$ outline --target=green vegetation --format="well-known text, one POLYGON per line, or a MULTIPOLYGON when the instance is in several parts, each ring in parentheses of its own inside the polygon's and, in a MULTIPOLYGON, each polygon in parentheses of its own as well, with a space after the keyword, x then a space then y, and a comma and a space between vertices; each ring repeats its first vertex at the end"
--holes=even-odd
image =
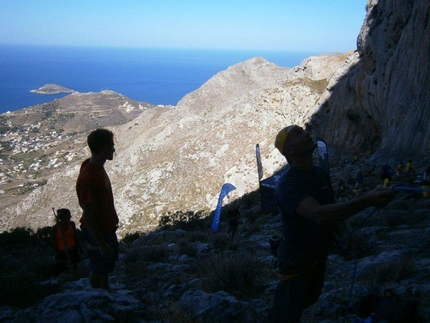
POLYGON ((254 206, 259 204, 261 199, 259 190, 257 190, 247 193, 246 193, 242 196, 238 202, 242 207, 246 208, 250 208, 254 206))
POLYGON ((28 168, 28 167, 32 162, 34 159, 39 157, 40 155, 40 153, 35 151, 30 151, 32 152, 23 152, 11 155, 10 158, 12 160, 18 163, 23 163, 24 167, 24 168, 28 168))
POLYGON ((4 134, 12 129, 8 126, 2 125, 0 127, 0 134, 4 134))
POLYGON ((14 149, 13 145, 9 142, 8 141, 4 142, 5 141, 0 141, 0 147, 5 151, 12 151, 14 149))
POLYGON ((202 229, 206 227, 206 222, 204 218, 208 216, 208 214, 202 211, 195 212, 191 211, 178 211, 174 212, 169 212, 164 214, 160 217, 159 224, 160 228, 166 230, 179 228, 185 230, 194 230, 200 228, 202 229))
POLYGON ((26 182, 20 186, 14 187, 7 190, 6 190, 8 193, 16 195, 17 194, 26 194, 32 191, 37 187, 41 186, 46 185, 47 181, 46 179, 41 179, 43 180, 28 182, 26 182))

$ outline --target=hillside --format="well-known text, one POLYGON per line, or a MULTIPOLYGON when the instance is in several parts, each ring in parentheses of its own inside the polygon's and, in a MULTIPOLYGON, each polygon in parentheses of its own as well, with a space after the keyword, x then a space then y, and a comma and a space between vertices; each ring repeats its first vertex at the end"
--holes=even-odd
MULTIPOLYGON (((310 57, 300 66, 290 69, 277 66, 259 57, 237 64, 217 74, 198 89, 186 96, 174 107, 161 106, 142 111, 140 115, 128 123, 112 128, 116 136, 116 156, 112 162, 106 164, 113 184, 123 233, 133 230, 146 230, 157 225, 160 216, 167 212, 194 210, 210 210, 215 207, 220 189, 224 182, 230 182, 238 188, 231 197, 235 198, 258 188, 255 158, 255 144, 260 143, 267 176, 284 164, 282 157, 272 147, 274 132, 287 122, 303 124, 309 110, 319 98, 334 72, 345 63, 346 54, 310 57)), ((15 205, 10 205, 3 209, 1 223, 4 228, 19 226, 38 228, 44 226, 51 208, 69 207, 74 215, 80 213, 75 194, 74 187, 80 162, 74 157, 74 162, 51 176, 43 187, 37 188, 15 205), (27 214, 23 218, 17 214, 27 214)), ((75 98, 73 94, 63 99, 71 101, 75 98)), ((85 152, 80 145, 79 156, 85 152)), ((95 122, 99 118, 90 118, 95 122)))
MULTIPOLYGON (((10 113, 0 114, 0 208, 3 212, 7 206, 19 204, 30 192, 47 183, 51 175, 63 170, 67 166, 85 158, 86 154, 86 136, 89 130, 99 127, 122 124, 134 119, 145 110, 154 106, 144 102, 138 102, 112 91, 103 91, 98 93, 80 93, 76 92, 63 98, 44 104, 33 106, 10 113)), ((6 228, 1 224, 1 230, 6 228)), ((0 224, 4 221, 0 218, 0 224)))

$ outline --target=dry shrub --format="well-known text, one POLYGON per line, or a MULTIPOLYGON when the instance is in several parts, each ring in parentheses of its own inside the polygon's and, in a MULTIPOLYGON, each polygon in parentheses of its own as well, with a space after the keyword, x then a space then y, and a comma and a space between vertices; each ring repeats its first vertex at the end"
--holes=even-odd
POLYGON ((132 248, 134 247, 130 247, 128 248, 124 248, 123 252, 124 250, 125 255, 123 259, 124 264, 128 264, 137 262, 141 260, 142 258, 142 248, 136 248, 138 247, 132 248))
POLYGON ((369 283, 374 285, 387 283, 392 282, 397 282, 409 277, 417 271, 417 267, 414 261, 409 257, 403 257, 393 262, 385 263, 381 263, 374 266, 372 274, 370 274, 365 278, 369 283))
POLYGON ((260 217, 261 219, 261 215, 260 213, 255 211, 256 212, 248 212, 246 215, 247 223, 252 224, 254 224, 260 217))
POLYGON ((147 246, 128 250, 124 262, 127 263, 133 263, 137 262, 141 260, 151 262, 162 262, 166 259, 168 255, 168 251, 166 245, 156 245, 152 246, 147 246))
POLYGON ((143 276, 146 276, 148 272, 147 268, 147 264, 146 262, 142 260, 138 260, 138 261, 128 263, 123 267, 124 269, 124 281, 130 284, 132 284, 136 282, 141 280, 143 276))
POLYGON ((131 243, 136 240, 144 236, 144 233, 140 232, 134 232, 132 233, 127 233, 121 241, 123 243, 131 243))
POLYGON ((259 224, 255 223, 250 223, 252 224, 247 224, 242 227, 242 231, 247 231, 252 234, 253 234, 257 233, 261 231, 260 226, 259 224))
POLYGON ((262 265, 254 258, 252 253, 243 251, 239 251, 228 255, 221 254, 203 261, 198 266, 197 272, 199 276, 204 279, 205 291, 209 293, 213 293, 222 290, 240 299, 247 299, 262 293, 262 288, 258 281, 261 274, 261 269, 262 265))
POLYGON ((206 242, 208 239, 208 235, 206 232, 198 231, 191 231, 193 232, 188 232, 186 236, 185 237, 186 240, 190 242, 206 242))
POLYGON ((159 223, 159 227, 164 230, 171 230, 182 229, 187 231, 203 229, 206 228, 206 222, 205 218, 209 215, 204 211, 200 211, 194 212, 189 210, 187 211, 182 211, 168 212, 164 214, 160 217, 159 223))
POLYGON ((21 246, 20 249, 16 249, 12 254, 5 250, 1 250, 0 267, 0 275, 2 278, 0 281, 0 304, 16 307, 27 307, 32 305, 49 295, 58 292, 58 285, 50 285, 42 284, 43 281, 51 277, 53 273, 53 252, 50 248, 42 249, 29 246, 21 246))
POLYGON ((227 250, 228 246, 229 246, 229 242, 223 234, 217 234, 210 237, 210 242, 216 250, 217 249, 218 249, 222 251, 227 250))
POLYGON ((261 197, 260 199, 260 194, 259 190, 258 190, 247 193, 245 193, 241 198, 239 202, 243 208, 249 208, 253 207, 259 203, 260 203, 261 197))
POLYGON ((171 303, 163 309, 162 309, 160 314, 163 319, 163 322, 176 323, 186 323, 190 322, 189 313, 185 312, 184 310, 180 304, 176 303, 171 303))
MULTIPOLYGON (((0 278, 0 304, 15 307, 27 307, 32 305, 49 295, 58 292, 59 286, 43 283, 53 276, 54 254, 51 246, 49 233, 52 228, 46 227, 37 230, 37 232, 27 228, 16 228, 9 232, 4 232, 0 234, 0 278)), ((84 272, 79 265, 76 275, 66 272, 57 279, 70 280, 77 279, 88 275, 88 271, 84 272)))
POLYGON ((0 280, 0 302, 2 305, 6 305, 14 307, 20 307, 24 308, 33 305, 51 294, 57 293, 59 290, 59 285, 42 285, 32 273, 28 272, 19 272, 0 280))
POLYGON ((178 255, 182 255, 184 254, 189 257, 196 257, 197 253, 197 247, 195 244, 191 243, 189 243, 185 240, 180 240, 177 246, 178 254, 178 255))

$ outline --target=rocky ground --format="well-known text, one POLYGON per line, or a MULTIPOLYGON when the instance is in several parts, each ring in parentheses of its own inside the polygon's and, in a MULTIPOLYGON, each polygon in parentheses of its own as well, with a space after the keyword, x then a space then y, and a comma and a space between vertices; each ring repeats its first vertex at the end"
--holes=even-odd
MULTIPOLYGON (((280 216, 261 213, 255 195, 248 198, 242 210, 242 223, 234 243, 225 237, 226 225, 223 221, 218 232, 210 231, 210 216, 206 220, 177 223, 177 227, 169 227, 146 234, 136 234, 123 238, 119 263, 111 278, 112 294, 99 290, 90 290, 87 277, 88 265, 86 259, 81 264, 76 278, 72 279, 66 275, 55 279, 47 277, 38 281, 36 289, 45 291, 45 295, 33 304, 27 304, 24 309, 10 305, 0 307, 0 322, 64 322, 66 316, 68 322, 172 322, 262 322, 271 303, 276 282, 276 274, 273 267, 275 259, 270 253, 269 237, 280 232, 280 216)), ((350 249, 355 255, 357 266, 354 276, 355 259, 335 249, 329 257, 327 274, 323 292, 318 303, 306 311, 303 322, 319 322, 330 323, 351 322, 355 315, 339 316, 342 310, 370 292, 382 293, 387 288, 393 289, 401 298, 418 300, 421 322, 428 322, 430 318, 430 293, 429 248, 430 200, 413 191, 399 191, 394 201, 383 209, 368 209, 349 219, 349 228, 356 228, 350 239, 350 249), (350 298, 350 287, 353 282, 353 290, 350 298)), ((335 184, 342 178, 347 185, 347 197, 353 198, 351 179, 358 169, 363 170, 365 176, 364 191, 379 184, 376 168, 358 163, 353 165, 349 163, 338 168, 333 167, 332 176, 335 184)), ((7 281, 14 275, 5 271, 20 259, 9 249, 1 257, 2 281, 7 281)), ((39 258, 45 259, 45 265, 51 260, 50 249, 33 249, 25 254, 39 253, 39 258)), ((405 177, 394 179, 393 184, 408 184, 405 177)), ((2 295, 3 306, 13 298, 2 295)))

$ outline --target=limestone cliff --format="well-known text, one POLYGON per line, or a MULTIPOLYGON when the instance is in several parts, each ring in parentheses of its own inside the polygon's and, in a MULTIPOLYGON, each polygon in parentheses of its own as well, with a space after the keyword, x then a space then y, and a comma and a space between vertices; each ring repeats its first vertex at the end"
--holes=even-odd
POLYGON ((366 8, 367 14, 357 41, 357 54, 351 65, 322 96, 312 121, 314 131, 324 137, 329 144, 354 153, 367 153, 377 150, 376 157, 419 160, 428 155, 430 147, 430 130, 429 126, 430 108, 430 27, 429 20, 430 4, 428 0, 411 1, 407 0, 392 1, 388 0, 369 0, 366 8))

